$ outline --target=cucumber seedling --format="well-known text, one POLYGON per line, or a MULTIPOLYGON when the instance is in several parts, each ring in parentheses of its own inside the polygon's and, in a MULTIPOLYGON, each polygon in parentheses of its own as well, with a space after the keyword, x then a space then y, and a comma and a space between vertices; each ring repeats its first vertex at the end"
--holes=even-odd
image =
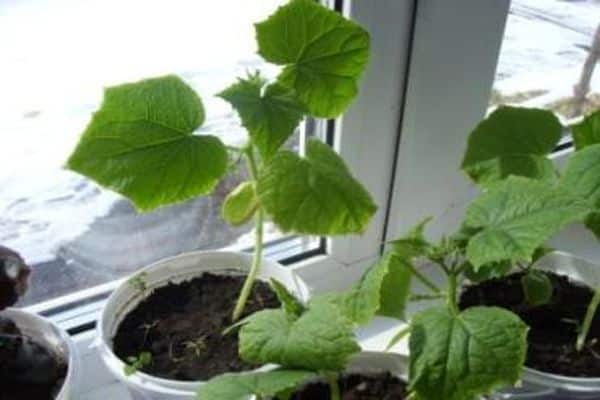
POLYGON ((274 81, 269 81, 258 72, 248 74, 218 94, 236 110, 248 134, 247 142, 239 147, 226 145, 216 136, 207 134, 203 128, 205 114, 201 99, 193 89, 176 76, 154 78, 106 89, 101 107, 93 116, 67 163, 67 167, 130 199, 138 210, 144 212, 211 193, 219 181, 235 171, 240 159, 245 160, 250 177, 231 192, 223 202, 223 219, 236 226, 254 218, 255 224, 254 259, 232 314, 233 322, 240 318, 261 267, 263 243, 263 225, 268 218, 283 232, 323 236, 362 233, 376 210, 371 196, 355 178, 331 147, 317 140, 309 140, 303 157, 283 147, 305 118, 334 118, 342 114, 357 95, 359 82, 370 56, 370 38, 368 32, 356 23, 312 0, 291 0, 266 20, 255 25, 258 51, 265 61, 279 66, 282 70, 274 81))
POLYGON ((280 309, 274 309, 259 311, 240 321, 237 325, 240 329, 240 355, 245 361, 259 365, 268 364, 277 364, 279 368, 268 371, 262 371, 228 374, 217 377, 202 385, 198 393, 198 398, 205 400, 244 400, 253 395, 259 400, 273 399, 286 400, 300 384, 319 378, 329 383, 331 400, 341 400, 340 388, 338 382, 340 375, 345 369, 350 357, 358 353, 360 349, 353 332, 354 324, 341 313, 338 307, 325 298, 318 298, 304 305, 285 289, 279 282, 272 280, 271 284, 282 305, 280 309))

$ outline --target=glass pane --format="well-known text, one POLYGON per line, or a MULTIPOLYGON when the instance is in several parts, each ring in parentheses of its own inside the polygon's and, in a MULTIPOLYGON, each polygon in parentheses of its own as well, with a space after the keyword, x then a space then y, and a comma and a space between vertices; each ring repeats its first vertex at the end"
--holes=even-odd
POLYGON ((495 82, 490 105, 509 104, 544 108, 554 110, 566 120, 576 117, 587 111, 600 108, 600 68, 595 64, 600 51, 600 0, 512 0, 503 43, 497 69, 495 82), (574 88, 582 82, 582 75, 590 77, 589 81, 585 78, 581 86, 590 89, 581 91, 584 96, 578 97, 574 88))
MULTIPOLYGON (((202 95, 207 111, 207 121, 203 130, 219 135, 228 144, 241 144, 246 137, 229 105, 213 96, 247 70, 260 69, 270 75, 276 71, 266 67, 256 53, 253 23, 264 18, 286 0, 225 0, 213 1, 183 0, 1 0, 0 5, 0 133, 3 151, 0 161, 0 243, 18 250, 34 268, 33 283, 23 304, 35 303, 113 280, 160 258, 195 249, 210 249, 249 243, 251 226, 231 229, 220 217, 220 204, 224 197, 246 174, 243 168, 234 176, 221 183, 214 195, 139 216, 127 201, 61 168, 93 111, 98 107, 103 87, 147 77, 171 73, 179 74, 202 95)), ((291 148, 298 148, 299 135, 290 141, 291 148)), ((271 238, 281 236, 273 229, 267 229, 271 238)))

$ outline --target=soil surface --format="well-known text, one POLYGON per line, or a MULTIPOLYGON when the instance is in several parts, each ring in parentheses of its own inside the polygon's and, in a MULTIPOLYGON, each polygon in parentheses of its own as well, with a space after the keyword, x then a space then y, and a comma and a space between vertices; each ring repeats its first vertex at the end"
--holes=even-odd
MULTIPOLYGON (((206 380, 226 372, 240 372, 258 367, 244 362, 238 357, 238 344, 237 331, 223 337, 222 332, 231 325, 231 315, 246 276, 226 276, 207 273, 199 277, 180 284, 170 284, 155 290, 134 310, 127 315, 119 327, 113 343, 114 353, 123 360, 148 352, 152 353, 152 363, 141 368, 142 371, 156 377, 184 381, 206 380)), ((257 282, 248 301, 244 316, 266 308, 276 308, 281 305, 267 283, 257 282)))
MULTIPOLYGON (((404 400, 407 395, 405 383, 388 373, 370 375, 350 374, 342 376, 339 382, 342 400, 404 400)), ((291 396, 290 400, 330 400, 330 386, 324 382, 319 381, 310 383, 291 396)))
POLYGON ((51 400, 55 399, 63 384, 67 370, 67 365, 56 357, 43 347, 26 337, 22 336, 16 325, 6 318, 0 318, 0 400, 51 400))
POLYGON ((563 276, 548 273, 554 287, 553 296, 550 303, 540 306, 530 306, 526 304, 520 280, 523 274, 517 273, 501 279, 494 279, 466 288, 461 296, 460 303, 461 309, 479 305, 498 306, 510 310, 519 315, 530 328, 528 339, 528 351, 526 365, 537 370, 572 377, 600 377, 600 318, 598 312, 592 324, 585 348, 580 352, 576 352, 575 345, 579 327, 583 322, 587 307, 593 295, 592 290, 563 276))

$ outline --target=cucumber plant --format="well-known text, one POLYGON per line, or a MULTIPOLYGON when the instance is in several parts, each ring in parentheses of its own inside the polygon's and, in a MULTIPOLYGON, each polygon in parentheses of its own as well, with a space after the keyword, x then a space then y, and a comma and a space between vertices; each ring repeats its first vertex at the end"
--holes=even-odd
MULTIPOLYGON (((469 207, 465 223, 475 229, 466 249, 466 256, 472 263, 473 267, 480 270, 484 265, 492 266, 493 273, 502 276, 508 273, 512 266, 525 265, 522 283, 526 300, 533 305, 543 304, 551 300, 553 291, 552 281, 545 274, 532 268, 533 263, 550 250, 543 246, 545 241, 558 232, 567 224, 581 221, 596 237, 600 238, 600 111, 589 115, 579 123, 565 128, 553 113, 547 110, 511 107, 500 107, 477 126, 470 136, 462 167, 472 179, 484 189, 484 194, 469 207), (550 156, 559 143, 564 132, 571 130, 575 150, 562 171, 556 169, 550 156), (499 263, 509 267, 502 269, 498 268, 499 263)), ((589 304, 576 344, 578 352, 583 349, 594 316, 600 301, 600 288, 595 288, 595 293, 589 304)))
POLYGON ((280 309, 263 310, 253 314, 239 322, 240 355, 245 361, 258 364, 278 364, 278 369, 220 375, 200 387, 197 399, 208 400, 245 400, 254 395, 257 400, 275 399, 287 400, 298 386, 310 380, 319 378, 329 382, 331 400, 341 400, 341 392, 338 381, 350 358, 361 350, 353 333, 354 325, 328 298, 317 298, 305 305, 299 301, 278 282, 272 279, 271 284, 282 305, 280 309))
MULTIPOLYGON (((571 223, 584 222, 595 235, 600 234, 597 216, 600 205, 600 113, 593 114, 572 128, 576 150, 562 173, 556 170, 549 156, 561 138, 563 127, 552 113, 542 110, 501 107, 477 126, 470 136, 463 167, 469 176, 482 187, 482 193, 468 206, 459 231, 443 237, 435 244, 425 238, 424 230, 429 218, 415 227, 404 237, 389 243, 389 250, 363 277, 357 285, 346 293, 330 295, 328 300, 338 305, 342 313, 357 323, 364 323, 376 314, 403 319, 406 303, 412 300, 439 300, 438 304, 424 309, 411 317, 407 328, 400 331, 391 341, 390 347, 409 334, 410 364, 409 388, 417 398, 432 400, 471 400, 502 386, 517 383, 525 360, 527 327, 515 313, 496 307, 474 307, 461 311, 458 307, 458 291, 465 280, 478 281, 508 275, 516 265, 526 271, 522 282, 526 300, 535 305, 544 304, 552 297, 552 283, 542 272, 534 269, 534 263, 550 251, 544 244, 553 235, 571 223), (438 285, 417 269, 418 262, 427 262, 437 267, 445 280, 445 285, 438 285), (414 293, 413 283, 419 281, 420 293, 414 293)), ((600 298, 597 290, 588 309, 576 347, 582 349, 600 298)))
POLYGON ((102 106, 93 116, 67 163, 67 167, 130 199, 138 210, 143 212, 210 193, 218 182, 231 172, 230 159, 246 161, 250 177, 230 193, 223 203, 223 218, 231 224, 240 224, 255 218, 254 260, 232 315, 234 321, 240 318, 261 266, 263 242, 263 225, 268 218, 282 231, 322 236, 361 233, 377 209, 371 196, 353 176, 340 157, 328 146, 316 140, 309 140, 304 158, 284 149, 283 145, 305 117, 334 118, 343 113, 356 96, 360 78, 369 60, 370 40, 368 32, 356 23, 312 0, 291 0, 266 20, 255 25, 258 51, 265 61, 281 67, 281 72, 274 81, 268 81, 259 72, 250 73, 222 91, 218 96, 230 103, 237 112, 248 134, 247 143, 241 147, 227 146, 217 137, 209 134, 202 127, 205 117, 201 98, 177 76, 165 76, 105 89, 102 106))

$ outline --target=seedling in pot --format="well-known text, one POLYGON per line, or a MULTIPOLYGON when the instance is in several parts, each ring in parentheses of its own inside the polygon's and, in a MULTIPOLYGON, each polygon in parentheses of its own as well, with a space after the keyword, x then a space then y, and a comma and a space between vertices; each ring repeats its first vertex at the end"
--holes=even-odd
POLYGON ((263 364, 276 364, 280 367, 271 371, 229 374, 214 378, 199 389, 198 398, 204 400, 244 400, 253 395, 262 400, 269 399, 287 400, 303 385, 310 381, 320 380, 329 386, 328 397, 332 400, 342 400, 342 390, 339 383, 350 358, 361 350, 353 333, 354 325, 328 297, 317 298, 305 305, 300 302, 279 283, 272 280, 272 285, 282 304, 280 309, 260 311, 240 321, 240 354, 245 361, 263 364))
MULTIPOLYGON (((529 265, 522 281, 525 298, 532 305, 544 305, 552 299, 553 285, 547 274, 532 269, 531 265, 547 252, 543 246, 545 241, 568 224, 583 221, 590 231, 600 238, 600 124, 600 112, 589 115, 581 123, 571 126, 575 150, 563 172, 556 169, 550 157, 566 129, 552 112, 538 109, 500 107, 477 126, 470 136, 462 167, 473 180, 484 188, 484 194, 469 209, 467 219, 477 231, 465 251, 476 269, 485 264, 508 266, 500 270, 494 267, 496 276, 504 276, 510 272, 512 266, 522 263, 529 265)), ((576 344, 578 352, 583 349, 594 316, 600 300, 600 288, 595 288, 595 293, 589 304, 576 344)))
POLYGON ((459 235, 443 238, 437 243, 432 243, 425 238, 424 231, 428 219, 412 229, 407 236, 389 243, 389 251, 373 266, 365 274, 359 283, 347 292, 327 296, 324 300, 337 305, 339 311, 357 324, 365 324, 376 314, 406 320, 405 309, 411 298, 418 301, 435 301, 437 305, 428 308, 412 316, 406 329, 401 330, 390 343, 390 347, 410 334, 409 391, 417 398, 432 400, 470 400, 486 394, 499 387, 512 384, 518 381, 525 357, 527 328, 517 315, 498 307, 478 307, 460 312, 458 305, 458 290, 470 265, 464 254, 464 241, 459 235), (424 260, 436 265, 446 280, 445 291, 419 270, 417 261, 424 260), (414 281, 421 283, 418 290, 413 288, 414 281))
POLYGON ((124 371, 127 376, 132 375, 140 370, 144 367, 148 365, 152 364, 152 354, 149 352, 143 352, 136 356, 128 357, 127 362, 128 363, 125 367, 124 371))
POLYGON ((325 236, 362 233, 377 209, 371 196, 353 176, 342 160, 331 147, 315 139, 308 140, 304 157, 287 150, 283 146, 305 118, 334 118, 343 113, 357 95, 360 78, 368 62, 370 41, 368 32, 359 25, 311 0, 291 0, 266 20, 255 25, 258 52, 265 60, 282 68, 276 79, 271 82, 258 72, 249 73, 218 94, 236 110, 248 135, 247 142, 241 146, 227 146, 203 127, 205 112, 199 96, 180 78, 172 76, 149 79, 106 89, 101 107, 93 116, 67 163, 67 167, 130 199, 139 211, 144 212, 211 193, 217 184, 238 167, 240 159, 244 160, 250 177, 231 192, 223 202, 222 217, 233 226, 254 219, 255 244, 252 264, 232 314, 233 323, 241 318, 261 268, 265 220, 271 221, 281 232, 325 236))

